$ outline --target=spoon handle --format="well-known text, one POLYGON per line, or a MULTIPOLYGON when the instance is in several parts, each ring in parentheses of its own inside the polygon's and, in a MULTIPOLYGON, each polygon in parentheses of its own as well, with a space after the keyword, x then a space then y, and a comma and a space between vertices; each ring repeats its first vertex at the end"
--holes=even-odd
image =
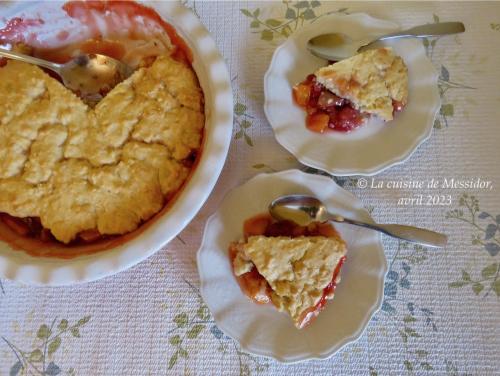
POLYGON ((41 66, 59 73, 60 68, 59 64, 54 63, 44 60, 27 55, 12 51, 6 49, 0 48, 0 56, 6 57, 10 59, 18 60, 24 62, 41 66))
POLYGON ((447 243, 447 236, 443 234, 428 230, 411 226, 394 224, 377 224, 367 223, 332 215, 330 219, 337 222, 343 222, 376 230, 393 237, 420 244, 431 247, 444 247, 447 243))
POLYGON ((410 226, 394 224, 386 224, 382 225, 379 225, 380 231, 390 236, 431 247, 445 247, 448 239, 446 235, 429 230, 421 228, 410 226))
POLYGON ((383 40, 406 37, 417 37, 421 38, 426 37, 433 37, 445 35, 461 33, 465 31, 465 25, 461 22, 445 22, 441 23, 438 23, 416 26, 412 28, 405 30, 385 35, 376 40, 383 40))

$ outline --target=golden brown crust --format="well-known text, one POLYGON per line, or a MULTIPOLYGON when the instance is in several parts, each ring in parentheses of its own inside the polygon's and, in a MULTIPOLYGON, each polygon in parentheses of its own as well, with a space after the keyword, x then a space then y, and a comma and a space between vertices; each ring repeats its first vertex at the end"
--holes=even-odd
POLYGON ((304 312, 314 307, 322 297, 324 288, 332 281, 333 273, 340 260, 345 254, 346 250, 344 242, 335 238, 319 236, 302 236, 294 238, 279 236, 281 237, 250 236, 247 242, 238 245, 239 252, 236 257, 233 266, 236 275, 240 275, 250 270, 253 264, 270 285, 272 289, 271 299, 274 305, 281 311, 287 312, 292 318, 297 327, 301 327, 301 319, 304 312))
POLYGON ((67 243, 74 239, 79 232, 95 228, 102 234, 121 234, 134 230, 142 222, 161 210, 167 198, 181 186, 190 171, 182 162, 200 147, 204 122, 203 95, 195 74, 191 68, 166 56, 161 56, 148 68, 141 68, 114 89, 92 110, 59 83, 35 66, 12 61, 0 70, 0 211, 18 217, 40 217, 43 226, 49 229, 58 240, 67 243))
POLYGON ((393 120, 393 100, 398 102, 404 106, 407 102, 408 94, 408 75, 407 68, 401 57, 394 54, 391 48, 385 47, 366 51, 352 57, 319 69, 315 74, 319 83, 337 95, 349 99, 358 110, 376 115, 386 121, 393 120))

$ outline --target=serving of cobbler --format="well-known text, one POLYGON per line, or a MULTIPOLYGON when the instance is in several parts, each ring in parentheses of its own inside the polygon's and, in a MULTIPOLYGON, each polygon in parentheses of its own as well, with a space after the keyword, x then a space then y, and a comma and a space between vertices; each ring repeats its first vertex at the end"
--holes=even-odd
POLYGON ((300 226, 288 221, 275 221, 268 213, 249 218, 244 224, 244 237, 241 241, 232 243, 229 248, 229 254, 234 273, 243 292, 255 302, 261 304, 272 303, 278 310, 289 314, 295 326, 300 329, 309 324, 321 311, 328 300, 333 298, 336 285, 340 280, 340 270, 344 262, 346 250, 345 243, 331 224, 313 223, 306 227, 300 226))
POLYGON ((293 88, 294 102, 307 111, 306 124, 307 128, 315 132, 322 133, 329 129, 334 131, 347 132, 352 131, 364 123, 371 116, 375 116, 387 122, 393 119, 395 113, 403 110, 408 100, 408 73, 407 68, 402 58, 394 54, 391 48, 387 47, 364 51, 354 56, 319 69, 293 88))
MULTIPOLYGON (((188 48, 170 27, 164 48, 153 49, 153 54, 137 50, 140 38, 137 34, 125 36, 130 43, 121 43, 126 39, 114 40, 93 39, 77 45, 81 51, 85 45, 88 52, 106 53, 106 49, 120 52, 122 59, 127 53, 127 46, 133 46, 137 54, 127 59, 137 61, 137 69, 129 78, 112 89, 94 108, 90 108, 55 78, 36 66, 14 61, 4 61, 0 70, 0 219, 7 228, 21 236, 50 244, 75 245, 94 242, 132 232, 162 210, 182 187, 194 167, 201 148, 205 121, 203 93, 191 64, 188 48)), ((151 23, 156 20, 162 28, 167 26, 157 20, 159 16, 148 8, 134 3, 88 3, 70 2, 67 12, 85 18, 102 12, 104 19, 114 12, 124 17, 148 17, 151 23)), ((25 47, 30 43, 11 28, 0 33, 0 43, 10 36, 13 47, 18 43, 25 47)), ((71 45, 58 50, 58 60, 70 59, 71 45)), ((54 50, 49 51, 36 46, 37 55, 54 55, 54 50)))

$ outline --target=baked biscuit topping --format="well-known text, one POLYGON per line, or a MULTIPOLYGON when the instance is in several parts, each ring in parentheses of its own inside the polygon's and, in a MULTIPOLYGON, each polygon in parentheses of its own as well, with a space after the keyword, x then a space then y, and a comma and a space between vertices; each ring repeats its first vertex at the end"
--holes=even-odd
MULTIPOLYGON (((297 327, 301 327, 305 312, 315 307, 323 296, 323 291, 332 280, 332 276, 336 267, 346 252, 344 243, 334 238, 319 236, 302 236, 294 238, 281 236, 279 237, 251 236, 246 243, 241 244, 240 251, 243 255, 239 258, 245 258, 253 264, 269 284, 272 290, 271 299, 274 305, 281 311, 287 312, 292 318, 297 327)), ((248 265, 235 263, 234 273, 238 276, 248 271, 248 265)))
POLYGON ((289 221, 276 221, 268 214, 261 214, 246 220, 243 227, 244 239, 230 244, 229 255, 234 273, 242 291, 256 303, 263 304, 271 302, 280 310, 289 314, 297 328, 301 329, 320 313, 328 300, 333 298, 335 287, 339 280, 340 270, 345 259, 346 248, 343 240, 331 224, 323 223, 312 223, 307 226, 301 226, 289 221))
POLYGON ((72 241, 82 231, 97 229, 101 235, 122 234, 133 230, 160 210, 173 193, 178 190, 187 177, 190 167, 186 161, 200 148, 204 123, 203 94, 193 70, 185 64, 166 56, 159 56, 151 67, 138 69, 132 76, 117 86, 92 110, 72 93, 37 67, 11 60, 0 71, 0 211, 15 217, 39 217, 43 227, 50 230, 56 239, 65 243, 72 241))
POLYGON ((401 57, 394 54, 390 47, 381 48, 368 50, 352 57, 319 69, 315 74, 317 81, 333 93, 350 101, 357 110, 378 116, 385 121, 392 120, 394 110, 393 103, 395 102, 404 107, 407 102, 408 92, 408 75, 407 68, 401 57))

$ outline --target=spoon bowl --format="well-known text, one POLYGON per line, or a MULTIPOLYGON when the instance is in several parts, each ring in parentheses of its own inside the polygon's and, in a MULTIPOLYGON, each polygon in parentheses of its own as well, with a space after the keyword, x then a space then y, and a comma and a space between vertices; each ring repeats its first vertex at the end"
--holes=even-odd
POLYGON ((77 94, 89 105, 93 106, 101 99, 115 86, 127 78, 133 73, 133 69, 127 65, 115 59, 105 55, 97 54, 82 54, 77 56, 68 62, 63 64, 59 64, 16 52, 0 48, 0 55, 9 58, 40 66, 55 72, 62 80, 65 86, 77 94))
POLYGON ((111 57, 99 54, 84 54, 78 56, 67 63, 60 65, 59 73, 65 86, 78 94, 87 101, 97 102, 106 94, 115 86, 130 76, 133 71, 129 66, 111 57))
POLYGON ((347 35, 342 33, 331 33, 327 34, 322 34, 312 38, 307 43, 306 48, 314 55, 321 58, 332 61, 336 61, 348 58, 356 54, 361 47, 368 44, 373 41, 374 38, 365 38, 358 40, 354 40, 347 35))
POLYGON ((312 196, 294 195, 287 196, 283 196, 273 201, 269 206, 269 211, 273 218, 280 220, 289 220, 301 226, 306 226, 313 222, 324 222, 328 220, 328 211, 322 202, 318 199, 312 196))

